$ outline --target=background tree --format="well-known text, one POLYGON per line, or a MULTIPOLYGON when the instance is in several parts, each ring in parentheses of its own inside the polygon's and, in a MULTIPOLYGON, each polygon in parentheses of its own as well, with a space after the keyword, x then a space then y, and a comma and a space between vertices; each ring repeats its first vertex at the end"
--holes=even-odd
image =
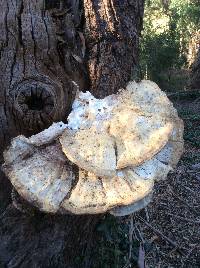
POLYGON ((164 89, 168 91, 175 90, 184 89, 184 87, 189 87, 189 77, 190 71, 189 69, 194 61, 198 49, 199 31, 200 21, 199 17, 200 7, 198 1, 190 0, 186 0, 176 1, 178 0, 164 1, 157 0, 155 1, 148 1, 145 8, 144 24, 144 28, 142 35, 140 54, 142 71, 144 76, 155 81, 164 89))
POLYGON ((192 66, 192 73, 191 86, 192 88, 196 88, 199 89, 200 87, 200 47, 195 61, 192 66))
MULTIPOLYGON (((120 87, 124 87, 134 73, 138 62, 138 55, 139 39, 142 23, 144 0, 133 1, 107 0, 85 0, 81 3, 77 0, 46 1, 40 0, 36 1, 26 0, 1 0, 0 5, 0 73, 1 82, 0 97, 0 161, 3 161, 2 152, 9 143, 12 137, 20 134, 29 135, 36 133, 49 126, 53 121, 66 120, 69 111, 77 89, 89 89, 97 96, 101 97, 116 92, 120 87)), ((16 210, 11 203, 10 196, 11 185, 1 172, 0 177, 0 213, 0 266, 13 267, 92 267, 91 254, 91 245, 95 244, 96 237, 94 229, 99 220, 99 216, 54 216, 30 211, 30 215, 25 215, 16 210)))

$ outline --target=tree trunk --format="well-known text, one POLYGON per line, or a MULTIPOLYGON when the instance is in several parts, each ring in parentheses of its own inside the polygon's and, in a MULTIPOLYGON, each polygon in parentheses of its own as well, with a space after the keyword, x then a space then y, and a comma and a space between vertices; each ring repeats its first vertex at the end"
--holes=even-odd
POLYGON ((200 50, 199 48, 195 62, 193 63, 192 70, 191 83, 191 87, 194 89, 200 89, 200 50))
MULTIPOLYGON (((138 52, 139 36, 142 24, 143 8, 144 0, 127 0, 123 1, 115 0, 84 0, 84 7, 78 1, 68 0, 52 1, 10 0, 1 0, 0 5, 0 75, 1 79, 0 100, 0 162, 3 162, 2 153, 13 137, 20 134, 29 135, 36 133, 49 126, 52 122, 61 120, 65 121, 75 95, 78 84, 80 90, 88 89, 97 96, 101 97, 116 92, 119 88, 124 87, 131 77, 138 62, 138 52)), ((96 235, 94 230, 100 216, 58 216, 46 215, 39 212, 33 215, 24 215, 15 209, 10 202, 10 191, 11 187, 4 175, 0 172, 0 266, 15 267, 90 267, 91 253, 89 249, 94 243, 96 235), (82 263, 77 264, 78 258, 86 257, 82 263)))
POLYGON ((98 1, 88 0, 84 0, 85 16, 86 25, 85 26, 85 34, 87 42, 87 63, 90 82, 90 91, 99 97, 104 97, 109 94, 115 93, 119 88, 123 88, 130 79, 134 72, 138 63, 138 55, 139 37, 142 25, 143 12, 144 6, 143 7, 144 1, 138 0, 134 1, 130 0, 119 1, 121 0, 104 0, 98 1))

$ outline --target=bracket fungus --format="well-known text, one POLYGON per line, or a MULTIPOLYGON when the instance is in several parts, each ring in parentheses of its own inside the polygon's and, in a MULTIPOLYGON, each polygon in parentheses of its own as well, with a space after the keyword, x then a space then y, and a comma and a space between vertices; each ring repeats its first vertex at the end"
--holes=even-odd
POLYGON ((144 207, 150 202, 155 181, 166 178, 168 173, 175 167, 183 151, 183 123, 172 104, 155 83, 144 80, 138 83, 130 81, 126 88, 121 90, 115 95, 111 95, 103 99, 97 99, 88 92, 79 92, 73 104, 71 113, 68 117, 68 123, 59 122, 54 124, 47 129, 29 138, 19 136, 13 139, 9 148, 4 153, 4 163, 3 168, 14 187, 21 196, 42 211, 55 213, 92 214, 109 212, 114 215, 121 216, 132 213, 144 207))

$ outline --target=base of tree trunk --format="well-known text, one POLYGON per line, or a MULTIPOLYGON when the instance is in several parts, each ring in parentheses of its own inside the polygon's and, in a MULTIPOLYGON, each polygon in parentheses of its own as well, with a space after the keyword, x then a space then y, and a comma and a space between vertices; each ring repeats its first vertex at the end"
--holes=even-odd
POLYGON ((69 215, 63 216, 45 214, 38 212, 34 215, 26 215, 18 211, 13 205, 9 205, 5 211, 0 215, 0 267, 21 267, 19 268, 46 267, 72 268, 79 267, 91 267, 92 259, 92 248, 95 248, 95 236, 96 238, 95 228, 97 224, 102 216, 92 216, 88 215, 80 216, 69 215))

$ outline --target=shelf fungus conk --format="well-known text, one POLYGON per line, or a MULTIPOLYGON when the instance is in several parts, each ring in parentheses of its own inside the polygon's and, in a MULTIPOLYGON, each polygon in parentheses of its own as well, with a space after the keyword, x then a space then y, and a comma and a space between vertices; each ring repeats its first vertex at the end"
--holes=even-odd
POLYGON ((29 138, 19 136, 13 139, 9 148, 4 153, 4 170, 19 195, 42 211, 54 213, 92 214, 108 212, 117 216, 122 216, 130 214, 146 206, 151 200, 154 182, 166 178, 168 173, 175 168, 183 151, 183 124, 171 102, 154 82, 144 80, 138 83, 130 81, 126 88, 121 90, 115 95, 111 95, 103 99, 97 99, 88 92, 80 92, 73 103, 72 110, 68 118, 68 125, 61 122, 55 123, 47 129, 29 138))

